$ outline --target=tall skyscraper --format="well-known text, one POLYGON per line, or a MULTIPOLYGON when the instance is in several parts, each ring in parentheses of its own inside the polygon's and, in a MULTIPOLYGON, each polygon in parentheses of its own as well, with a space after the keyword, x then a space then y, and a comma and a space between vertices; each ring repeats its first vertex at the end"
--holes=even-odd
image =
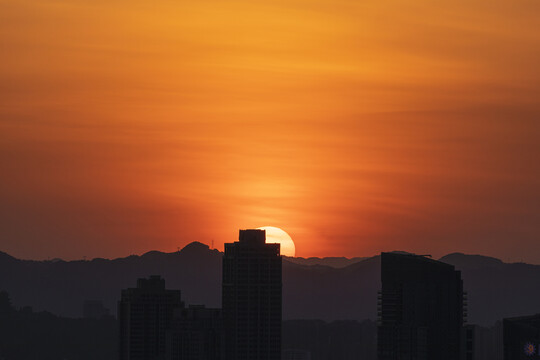
POLYGON ((265 244, 265 230, 240 230, 238 242, 225 244, 225 251, 223 260, 222 307, 225 330, 225 338, 226 360, 279 360, 281 356, 282 296, 282 263, 279 244, 265 244))
POLYGON ((130 288, 122 290, 121 297, 118 307, 118 313, 120 328, 120 343, 119 356, 121 360, 160 360, 165 358, 166 342, 166 332, 170 327, 173 316, 174 309, 184 307, 180 290, 165 290, 165 280, 158 276, 152 276, 148 279, 138 279, 136 288, 130 288))
POLYGON ((430 259, 424 256, 396 253, 381 253, 381 271, 382 289, 379 300, 378 355, 378 360, 459 360, 463 353, 464 295, 461 274, 451 265, 430 259))

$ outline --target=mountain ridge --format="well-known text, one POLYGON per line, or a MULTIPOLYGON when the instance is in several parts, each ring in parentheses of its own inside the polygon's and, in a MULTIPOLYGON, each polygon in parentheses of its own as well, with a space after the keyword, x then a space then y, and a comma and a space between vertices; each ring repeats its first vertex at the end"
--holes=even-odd
MULTIPOLYGON (((83 300, 100 299, 114 314, 121 289, 135 286, 137 278, 158 275, 165 277, 167 288, 181 290, 185 302, 189 304, 204 304, 210 307, 221 307, 221 264, 222 252, 195 241, 179 251, 169 253, 154 251, 113 259, 95 258, 91 260, 61 261, 49 261, 20 260, 0 251, 0 290, 8 291, 17 307, 28 305, 38 310, 45 310, 62 316, 77 317, 81 316, 83 300)), ((283 257, 283 319, 319 319, 327 321, 376 319, 377 309, 377 293, 380 288, 380 255, 352 262, 344 267, 333 267, 317 263, 310 265, 296 263, 287 258, 283 257)), ((453 253, 444 256, 439 259, 454 266, 462 272, 465 288, 469 294, 469 322, 488 325, 504 317, 520 316, 540 312, 540 286, 537 281, 540 277, 540 265, 509 263, 488 256, 453 253)))

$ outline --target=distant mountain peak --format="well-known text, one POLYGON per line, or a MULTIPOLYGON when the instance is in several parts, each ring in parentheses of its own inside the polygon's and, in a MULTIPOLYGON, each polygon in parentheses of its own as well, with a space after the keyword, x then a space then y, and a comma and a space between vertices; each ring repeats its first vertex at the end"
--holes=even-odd
POLYGON ((205 253, 211 251, 208 245, 202 243, 197 241, 195 241, 188 244, 183 248, 181 250, 170 253, 152 250, 145 253, 140 257, 147 258, 157 258, 170 255, 175 255, 179 254, 184 255, 193 255, 205 253))
POLYGON ((481 255, 472 255, 456 252, 444 256, 438 260, 458 267, 476 267, 495 266, 499 266, 504 264, 502 260, 492 257, 481 255))
POLYGON ((10 255, 4 252, 0 251, 0 260, 12 261, 16 261, 17 259, 10 255))
POLYGON ((187 253, 208 251, 210 250, 209 246, 200 242, 196 241, 195 241, 186 245, 180 252, 183 253, 187 253))
POLYGON ((141 257, 152 257, 161 255, 166 254, 166 253, 156 250, 151 250, 141 255, 141 257))

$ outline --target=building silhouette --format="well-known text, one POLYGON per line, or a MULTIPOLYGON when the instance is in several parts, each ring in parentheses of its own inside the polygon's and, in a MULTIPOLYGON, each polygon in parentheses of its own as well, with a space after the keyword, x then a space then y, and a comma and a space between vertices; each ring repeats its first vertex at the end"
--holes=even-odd
POLYGON ((289 349, 285 349, 287 350, 283 350, 283 353, 282 360, 311 360, 311 353, 307 350, 289 349))
POLYGON ((10 297, 7 291, 0 291, 0 315, 7 314, 13 312, 14 310, 13 306, 12 306, 10 297))
POLYGON ((222 306, 225 334, 225 350, 226 360, 275 360, 281 358, 282 297, 282 263, 279 244, 265 244, 265 230, 240 230, 238 242, 225 244, 225 250, 223 259, 222 306))
POLYGON ((534 360, 540 359, 540 314, 528 316, 503 319, 503 338, 504 360, 519 360, 523 359, 534 360))
POLYGON ((215 309, 207 308, 202 305, 191 305, 187 308, 175 308, 170 329, 167 334, 166 360, 219 360, 223 359, 223 339, 222 341, 223 333, 221 309, 215 309))
POLYGON ((160 360, 165 358, 166 348, 166 332, 170 327, 174 310, 183 307, 180 290, 166 290, 165 285, 165 280, 158 276, 152 276, 148 279, 138 279, 136 288, 131 288, 122 290, 118 308, 118 317, 120 329, 120 336, 119 359, 124 360, 160 360))
POLYGON ((397 253, 381 253, 381 271, 382 289, 379 296, 378 360, 457 360, 464 356, 463 344, 464 340, 464 295, 461 274, 451 265, 430 259, 425 256, 397 253))
POLYGON ((486 327, 470 324, 465 325, 465 353, 464 360, 503 360, 503 337, 502 322, 498 321, 492 327, 486 327))

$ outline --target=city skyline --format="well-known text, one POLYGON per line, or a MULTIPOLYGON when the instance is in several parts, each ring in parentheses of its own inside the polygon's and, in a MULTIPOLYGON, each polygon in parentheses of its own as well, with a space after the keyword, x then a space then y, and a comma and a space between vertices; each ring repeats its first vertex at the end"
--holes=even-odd
POLYGON ((295 240, 297 256, 370 256, 384 251, 403 250, 437 257, 454 252, 482 254, 512 261, 540 262, 540 162, 540 121, 540 45, 539 2, 530 0, 502 1, 473 0, 436 3, 427 0, 378 2, 281 0, 245 1, 136 1, 0 0, 0 85, 0 250, 26 259, 117 257, 157 250, 170 252, 196 240, 223 249, 223 244, 236 238, 236 229, 272 226, 284 229, 295 240))
POLYGON ((45 358, 168 359, 218 360, 225 359, 329 359, 346 360, 359 358, 384 360, 445 358, 451 360, 528 359, 535 355, 539 338, 538 290, 531 286, 531 279, 538 279, 540 265, 506 264, 496 259, 473 255, 453 254, 436 261, 425 255, 384 252, 375 257, 360 260, 343 268, 317 265, 300 265, 280 256, 280 244, 265 243, 265 229, 239 230, 239 241, 226 244, 226 251, 222 253, 196 242, 173 254, 156 252, 114 260, 96 259, 89 261, 24 261, 0 254, 0 266, 8 271, 1 274, 0 311, 2 339, 0 353, 8 359, 29 359, 41 356, 45 358), (109 306, 117 302, 117 319, 109 306), (77 308, 75 317, 67 315, 73 306, 77 308), (207 305, 221 299, 221 307, 207 305), (176 285, 165 287, 165 277, 176 285), (522 295, 508 297, 509 292, 522 295))

